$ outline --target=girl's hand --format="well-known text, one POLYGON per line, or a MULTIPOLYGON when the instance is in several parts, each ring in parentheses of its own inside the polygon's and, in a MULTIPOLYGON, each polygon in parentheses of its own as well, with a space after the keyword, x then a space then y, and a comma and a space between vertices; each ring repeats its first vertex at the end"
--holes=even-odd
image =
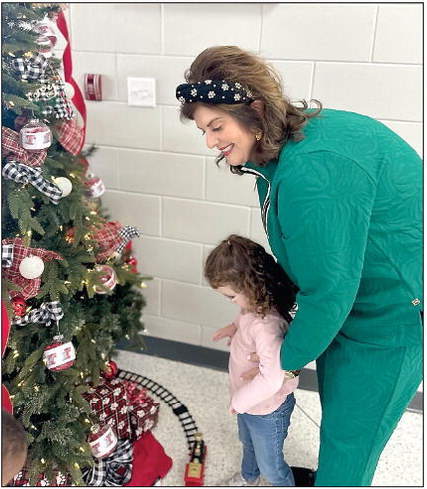
POLYGON ((227 344, 229 346, 233 337, 237 330, 237 326, 233 323, 230 324, 217 330, 214 334, 212 338, 213 341, 218 341, 223 338, 228 337, 229 337, 227 344))
POLYGON ((231 414, 235 414, 236 415, 238 414, 237 411, 236 412, 232 406, 230 406, 229 411, 231 414))
POLYGON ((258 363, 259 361, 259 357, 256 352, 252 352, 254 353, 249 354, 247 358, 249 361, 258 363))

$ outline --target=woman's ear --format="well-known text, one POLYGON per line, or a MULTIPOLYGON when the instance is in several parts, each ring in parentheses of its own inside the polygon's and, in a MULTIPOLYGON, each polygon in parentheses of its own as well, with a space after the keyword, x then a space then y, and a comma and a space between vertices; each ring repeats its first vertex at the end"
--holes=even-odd
POLYGON ((257 99, 250 103, 251 108, 252 108, 258 112, 260 116, 263 116, 264 114, 264 101, 260 99, 257 99))

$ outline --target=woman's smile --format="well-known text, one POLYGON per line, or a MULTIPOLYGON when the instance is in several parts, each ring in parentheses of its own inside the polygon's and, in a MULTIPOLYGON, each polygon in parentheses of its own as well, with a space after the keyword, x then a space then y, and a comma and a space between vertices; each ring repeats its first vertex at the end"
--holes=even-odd
POLYGON ((219 149, 224 155, 226 157, 230 154, 233 148, 234 144, 232 143, 227 146, 223 147, 220 147, 219 149))

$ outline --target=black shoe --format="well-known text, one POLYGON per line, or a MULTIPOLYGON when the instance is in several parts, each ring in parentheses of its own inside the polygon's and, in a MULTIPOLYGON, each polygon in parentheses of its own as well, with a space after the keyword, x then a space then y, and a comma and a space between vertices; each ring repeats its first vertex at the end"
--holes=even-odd
POLYGON ((295 487, 310 487, 314 486, 315 478, 315 471, 307 468, 301 467, 291 467, 294 476, 295 482, 295 487))

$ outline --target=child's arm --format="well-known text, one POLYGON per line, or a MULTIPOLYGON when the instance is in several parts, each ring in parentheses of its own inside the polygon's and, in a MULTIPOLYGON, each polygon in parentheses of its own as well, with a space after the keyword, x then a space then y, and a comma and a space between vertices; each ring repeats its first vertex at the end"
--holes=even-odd
POLYGON ((237 326, 234 322, 224 327, 217 330, 214 334, 212 338, 212 341, 218 341, 223 338, 228 337, 229 337, 227 344, 229 346, 233 337, 237 330, 237 326))
POLYGON ((260 322, 253 326, 254 338, 256 345, 256 351, 259 357, 259 374, 233 394, 231 401, 231 408, 240 413, 246 412, 250 409, 273 396, 282 386, 285 379, 285 373, 282 369, 280 363, 280 351, 282 340, 276 329, 264 323, 260 322))

